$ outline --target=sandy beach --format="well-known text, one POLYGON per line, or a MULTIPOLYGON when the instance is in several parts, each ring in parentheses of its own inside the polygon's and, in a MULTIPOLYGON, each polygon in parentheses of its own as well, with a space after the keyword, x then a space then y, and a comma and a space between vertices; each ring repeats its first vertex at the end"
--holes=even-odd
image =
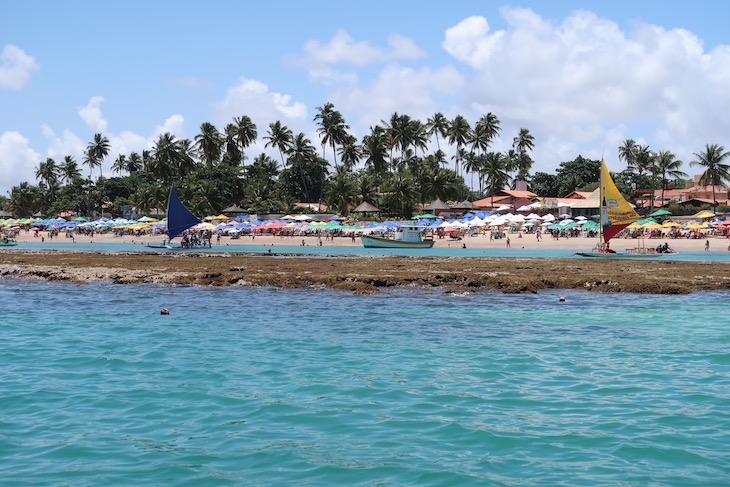
MULTIPOLYGON (((272 253, 268 255, 226 252, 207 253, 194 251, 153 253, 149 252, 92 252, 48 250, 26 250, 20 246, 0 251, 0 274, 3 278, 40 279, 51 281, 82 283, 93 281, 213 286, 258 286, 332 288, 357 293, 376 293, 386 288, 399 287, 439 288, 452 292, 490 290, 508 293, 530 293, 545 289, 576 289, 592 291, 670 294, 687 293, 697 290, 730 290, 730 262, 649 261, 500 257, 357 256, 353 255, 309 256, 276 253, 276 245, 318 245, 317 237, 291 237, 257 236, 231 240, 224 237, 219 245, 271 245, 272 253)), ((511 248, 589 250, 597 239, 580 238, 536 240, 534 234, 522 237, 510 236, 511 248)), ((435 246, 505 248, 507 239, 491 240, 483 235, 457 241, 438 239, 435 246)), ((161 237, 119 237, 96 235, 93 242, 160 243, 161 237)), ((669 240, 669 245, 678 251, 704 251, 705 240, 669 240)), ((727 252, 728 238, 710 237, 710 252, 727 252)), ((323 241, 323 246, 360 246, 349 238, 335 238, 335 241, 323 241)), ((614 239, 611 246, 618 250, 637 245, 636 239, 614 239)), ((19 242, 39 240, 31 234, 20 234, 19 242)), ((92 237, 74 237, 77 243, 92 242, 92 237)), ((647 240, 647 245, 659 245, 660 240, 647 240)))
MULTIPOLYGON (((541 249, 549 250, 564 249, 579 251, 588 251, 598 242, 597 238, 578 237, 554 239, 550 236, 544 236, 538 241, 534 234, 509 234, 510 248, 541 249)), ((643 244, 648 247, 655 247, 666 242, 677 252, 704 252, 706 239, 710 242, 709 252, 729 252, 730 239, 717 236, 709 236, 708 238, 692 239, 644 239, 643 244)), ((319 246, 319 238, 312 236, 286 236, 256 235, 255 237, 243 236, 236 240, 223 236, 219 245, 213 237, 213 246, 222 245, 263 245, 274 246, 278 245, 311 246, 319 246)), ((106 233, 92 236, 75 235, 73 241, 80 243, 123 243, 144 245, 161 243, 164 237, 159 235, 125 236, 119 237, 106 233)), ((435 247, 452 248, 460 248, 465 245, 469 248, 507 248, 507 238, 491 240, 488 235, 479 235, 456 240, 447 237, 435 240, 435 247)), ((322 239, 322 246, 352 247, 361 247, 359 237, 353 242, 351 238, 337 237, 332 240, 322 239)), ((619 251, 641 245, 641 240, 626 238, 615 238, 610 241, 613 249, 619 251)), ((38 242, 43 238, 45 242, 49 242, 47 232, 43 232, 36 238, 32 232, 22 231, 17 237, 17 242, 38 242)), ((62 234, 53 238, 68 243, 71 239, 62 234)))

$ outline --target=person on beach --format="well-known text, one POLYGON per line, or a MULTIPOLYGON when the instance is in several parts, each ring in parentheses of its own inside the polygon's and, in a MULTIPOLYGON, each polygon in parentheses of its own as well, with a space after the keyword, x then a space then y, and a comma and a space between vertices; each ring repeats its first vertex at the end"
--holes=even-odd
POLYGON ((508 235, 506 238, 506 247, 509 248, 510 248, 510 239, 508 235))
POLYGON ((707 239, 705 243, 705 249, 703 250, 708 251, 709 251, 709 245, 710 247, 709 239, 707 239))

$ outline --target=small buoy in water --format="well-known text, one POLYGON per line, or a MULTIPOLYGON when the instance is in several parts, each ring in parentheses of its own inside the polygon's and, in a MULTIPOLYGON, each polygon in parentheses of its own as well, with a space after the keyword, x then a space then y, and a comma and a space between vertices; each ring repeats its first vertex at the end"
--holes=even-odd
POLYGON ((566 300, 567 299, 563 296, 560 296, 559 299, 560 302, 565 302, 566 300))
POLYGON ((168 308, 162 308, 160 312, 161 315, 169 315, 170 313, 168 308))

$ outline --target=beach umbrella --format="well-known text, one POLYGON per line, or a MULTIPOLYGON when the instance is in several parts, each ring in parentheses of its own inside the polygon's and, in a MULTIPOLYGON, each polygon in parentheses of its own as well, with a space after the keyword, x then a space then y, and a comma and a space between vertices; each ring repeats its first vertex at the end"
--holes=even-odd
POLYGON ((711 218, 717 216, 713 212, 706 210, 704 210, 693 216, 695 217, 694 218, 700 219, 711 218))
POLYGON ((668 216, 672 214, 671 212, 667 210, 662 208, 663 209, 658 209, 649 215, 650 217, 667 216, 668 216))
POLYGON ((649 229, 657 229, 664 228, 659 223, 652 221, 641 224, 642 228, 649 229))

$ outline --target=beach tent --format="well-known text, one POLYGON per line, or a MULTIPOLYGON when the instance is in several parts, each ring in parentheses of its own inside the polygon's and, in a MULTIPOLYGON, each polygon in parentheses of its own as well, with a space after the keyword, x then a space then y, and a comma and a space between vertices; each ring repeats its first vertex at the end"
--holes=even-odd
POLYGON ((694 215, 693 218, 702 219, 716 217, 715 213, 712 212, 707 210, 704 210, 694 215))
POLYGON ((672 214, 671 212, 665 209, 659 209, 648 215, 651 217, 668 216, 672 214))
POLYGON ((371 204, 367 202, 363 202, 351 211, 351 213, 377 213, 381 211, 380 209, 371 204))

